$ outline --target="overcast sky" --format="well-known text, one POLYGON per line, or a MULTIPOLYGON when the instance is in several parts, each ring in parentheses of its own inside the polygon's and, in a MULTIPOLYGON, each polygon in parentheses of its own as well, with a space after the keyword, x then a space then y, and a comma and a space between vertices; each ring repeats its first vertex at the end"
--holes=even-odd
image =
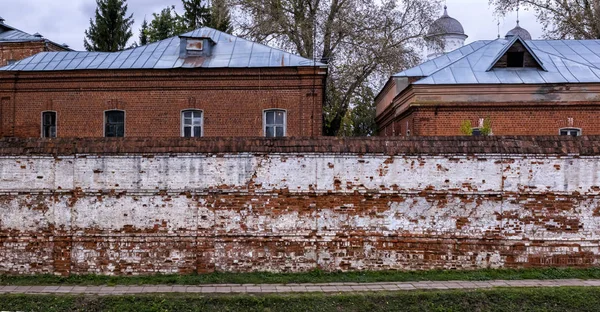
MULTIPOLYGON (((89 20, 94 14, 96 4, 95 0, 0 0, 3 5, 0 14, 7 24, 32 34, 38 32, 47 38, 58 43, 65 43, 77 50, 83 50, 84 31, 89 27, 89 20)), ((494 18, 493 11, 488 4, 488 0, 447 0, 449 15, 460 21, 469 37, 467 43, 477 40, 492 39, 497 38, 497 22, 494 18)), ((133 40, 137 40, 140 25, 146 15, 149 20, 153 12, 159 12, 162 8, 172 5, 176 5, 176 9, 181 12, 181 0, 128 0, 129 12, 133 14, 135 19, 133 40)), ((521 26, 529 30, 534 39, 542 37, 542 31, 535 18, 531 12, 521 12, 521 26)), ((500 31, 502 37, 516 25, 516 14, 512 14, 500 20, 500 31)), ((440 16, 443 10, 440 6, 440 16)))

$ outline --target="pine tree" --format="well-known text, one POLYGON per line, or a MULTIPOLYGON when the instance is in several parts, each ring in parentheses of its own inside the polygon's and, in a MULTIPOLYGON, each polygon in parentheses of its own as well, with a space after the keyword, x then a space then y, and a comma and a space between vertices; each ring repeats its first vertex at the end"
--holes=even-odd
POLYGON ((209 2, 205 0, 182 0, 184 11, 182 18, 182 23, 184 26, 186 31, 194 30, 204 26, 213 28, 222 31, 230 33, 232 32, 230 13, 227 0, 213 0, 209 2))
POLYGON ((127 7, 126 0, 96 0, 97 6, 95 13, 95 19, 90 19, 90 27, 85 32, 84 47, 89 51, 115 52, 124 49, 128 41, 133 35, 131 28, 134 22, 132 14, 127 17, 127 7))
POLYGON ((211 17, 211 11, 209 7, 205 4, 205 0, 182 0, 183 10, 184 8, 184 13, 182 17, 185 28, 189 31, 197 29, 206 25, 209 21, 211 17))
POLYGON ((140 41, 140 45, 145 45, 149 43, 148 29, 149 27, 146 19, 144 18, 142 25, 140 29, 139 39, 140 41))
POLYGON ((175 8, 173 5, 162 10, 160 14, 153 13, 153 18, 147 30, 148 39, 150 43, 162 40, 185 32, 185 30, 182 24, 182 18, 175 12, 175 8))
POLYGON ((229 8, 226 0, 213 0, 212 3, 210 18, 206 26, 228 33, 232 33, 233 29, 231 22, 231 18, 229 8))

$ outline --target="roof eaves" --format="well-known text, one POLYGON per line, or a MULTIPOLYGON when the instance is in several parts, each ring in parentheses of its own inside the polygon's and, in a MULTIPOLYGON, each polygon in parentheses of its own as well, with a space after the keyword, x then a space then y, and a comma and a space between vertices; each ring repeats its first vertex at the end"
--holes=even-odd
POLYGON ((548 71, 542 62, 525 41, 518 36, 514 36, 510 41, 508 41, 504 48, 502 48, 486 70, 487 72, 491 71, 494 66, 511 47, 518 41, 522 44, 542 69, 543 70, 547 72, 548 71))

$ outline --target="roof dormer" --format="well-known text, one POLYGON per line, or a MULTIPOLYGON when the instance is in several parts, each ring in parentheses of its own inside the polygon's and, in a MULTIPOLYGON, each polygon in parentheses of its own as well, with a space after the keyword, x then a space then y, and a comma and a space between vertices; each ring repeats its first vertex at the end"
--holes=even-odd
POLYGON ((194 37, 179 36, 180 40, 180 58, 197 57, 207 57, 211 56, 213 45, 214 47, 215 43, 211 38, 200 37, 202 38, 194 37))
POLYGON ((504 49, 503 48, 487 70, 488 71, 499 68, 537 68, 546 71, 541 60, 537 57, 533 51, 521 37, 517 35, 508 41, 504 49))

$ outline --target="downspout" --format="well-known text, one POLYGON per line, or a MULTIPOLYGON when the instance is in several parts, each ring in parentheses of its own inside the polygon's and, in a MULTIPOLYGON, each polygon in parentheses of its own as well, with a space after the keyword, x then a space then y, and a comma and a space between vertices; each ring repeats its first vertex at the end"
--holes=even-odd
POLYGON ((19 72, 15 72, 14 76, 13 89, 13 94, 12 99, 13 97, 12 113, 11 111, 12 115, 11 129, 10 136, 14 137, 15 135, 16 112, 16 104, 17 88, 17 84, 19 76, 19 72))
POLYGON ((323 128, 325 124, 324 115, 323 111, 326 100, 326 89, 328 72, 328 68, 325 69, 325 74, 321 80, 322 80, 322 97, 321 112, 322 124, 321 135, 323 135, 323 128))

